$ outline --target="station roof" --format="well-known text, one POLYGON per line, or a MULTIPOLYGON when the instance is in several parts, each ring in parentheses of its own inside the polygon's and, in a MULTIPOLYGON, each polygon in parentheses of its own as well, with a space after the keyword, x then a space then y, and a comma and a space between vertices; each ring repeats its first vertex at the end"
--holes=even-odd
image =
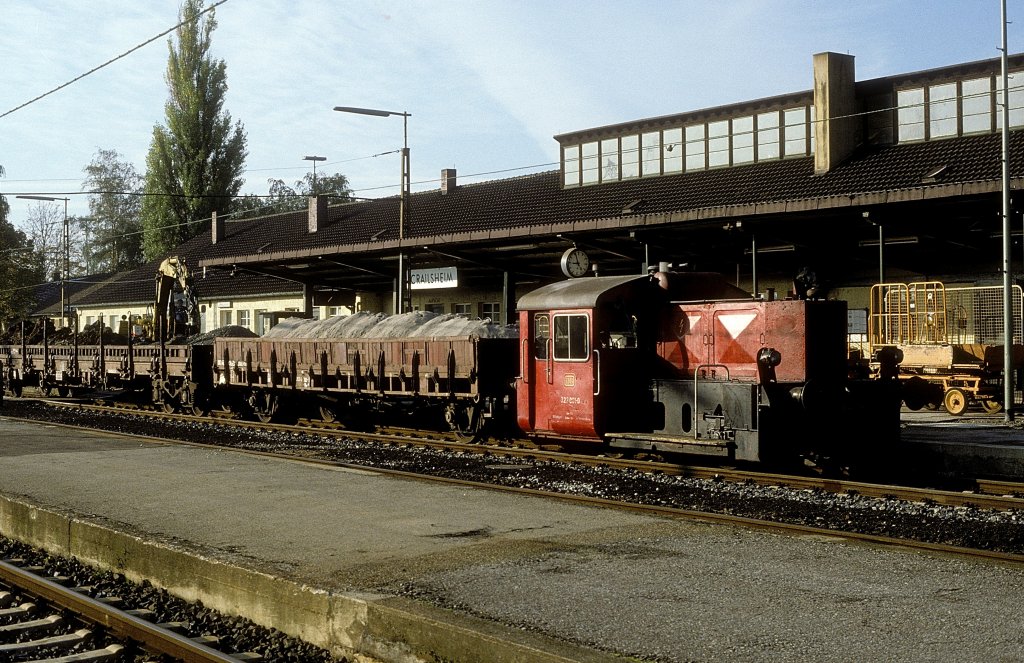
MULTIPOLYGON (((224 237, 214 245, 206 233, 199 266, 269 275, 319 287, 384 292, 392 289, 399 250, 407 256, 407 268, 456 264, 465 280, 500 280, 503 270, 516 274, 519 283, 560 280, 559 257, 570 246, 587 249, 602 274, 639 274, 643 264, 664 261, 688 263, 695 270, 728 272, 749 261, 755 241, 759 265, 793 268, 829 257, 824 269, 877 271, 879 229, 867 221, 883 224, 889 260, 894 268, 905 257, 905 268, 924 273, 937 271, 927 265, 955 251, 959 261, 994 261, 1000 247, 1001 135, 983 134, 931 141, 864 147, 826 174, 815 175, 812 156, 563 189, 558 171, 458 186, 446 193, 436 190, 411 194, 403 238, 399 239, 399 197, 333 205, 314 233, 309 232, 307 211, 227 223, 224 237), (912 245, 902 252, 887 244, 912 245)), ((1020 187, 1024 173, 1024 131, 1010 135, 1010 162, 1014 188, 1020 187)))

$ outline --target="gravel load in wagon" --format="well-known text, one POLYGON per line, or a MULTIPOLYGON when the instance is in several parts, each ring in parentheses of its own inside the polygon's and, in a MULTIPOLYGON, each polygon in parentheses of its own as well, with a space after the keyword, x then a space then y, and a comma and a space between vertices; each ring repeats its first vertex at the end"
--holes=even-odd
POLYGON ((438 314, 420 311, 395 315, 379 313, 360 312, 347 316, 337 316, 319 320, 288 318, 279 322, 262 337, 268 339, 343 339, 460 337, 473 336, 480 338, 518 338, 518 325, 499 325, 488 319, 470 319, 452 314, 438 314))

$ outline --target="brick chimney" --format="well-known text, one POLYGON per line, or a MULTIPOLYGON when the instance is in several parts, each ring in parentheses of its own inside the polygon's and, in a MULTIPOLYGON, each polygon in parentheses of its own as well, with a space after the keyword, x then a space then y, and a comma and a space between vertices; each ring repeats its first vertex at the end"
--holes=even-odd
POLYGON ((814 121, 812 129, 815 140, 815 174, 825 174, 844 160, 854 151, 860 141, 859 123, 853 116, 857 111, 855 84, 854 56, 825 52, 813 55, 814 93, 814 121))
POLYGON ((223 218, 219 218, 216 211, 213 211, 211 218, 211 236, 212 244, 216 244, 224 239, 224 231, 225 227, 223 218))
POLYGON ((324 220, 325 225, 327 220, 327 196, 310 196, 308 199, 308 232, 312 234, 317 232, 320 220, 324 220))
POLYGON ((454 191, 457 185, 456 169, 452 168, 453 169, 442 169, 441 174, 441 193, 445 195, 454 191))

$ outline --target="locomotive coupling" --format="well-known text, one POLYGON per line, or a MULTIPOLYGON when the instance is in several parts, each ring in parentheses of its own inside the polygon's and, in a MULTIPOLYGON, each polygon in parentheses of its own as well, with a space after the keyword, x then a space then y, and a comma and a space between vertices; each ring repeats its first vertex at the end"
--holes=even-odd
POLYGON ((899 348, 891 346, 879 348, 875 353, 874 359, 879 363, 879 377, 883 379, 893 379, 897 378, 899 370, 899 364, 903 361, 904 357, 903 351, 899 348))

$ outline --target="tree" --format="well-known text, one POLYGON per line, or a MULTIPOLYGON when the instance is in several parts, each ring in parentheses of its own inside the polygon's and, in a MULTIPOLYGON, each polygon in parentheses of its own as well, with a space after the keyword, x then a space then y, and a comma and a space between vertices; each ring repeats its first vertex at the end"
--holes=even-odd
POLYGON ((210 56, 211 35, 216 26, 214 12, 203 13, 203 0, 186 0, 180 12, 181 26, 176 30, 177 47, 172 39, 168 41, 169 55, 166 76, 170 96, 165 105, 166 127, 155 125, 148 157, 142 213, 145 257, 152 260, 164 255, 179 243, 198 234, 213 211, 230 213, 232 197, 237 196, 243 182, 241 176, 247 154, 245 133, 240 121, 232 126, 230 114, 223 107, 227 88, 225 63, 210 56))
MULTIPOLYGON (((25 235, 43 270, 44 280, 59 281, 64 268, 65 253, 64 238, 64 210, 61 204, 50 202, 39 202, 29 206, 27 216, 20 231, 25 235)), ((84 237, 79 217, 72 216, 67 218, 69 239, 67 253, 69 272, 65 277, 69 279, 83 273, 85 261, 83 253, 84 237)))
POLYGON ((88 271, 122 271, 139 265, 143 262, 140 213, 142 205, 140 196, 142 179, 131 163, 124 161, 116 150, 99 149, 84 170, 86 177, 82 187, 90 192, 89 199, 90 216, 81 218, 86 239, 84 252, 88 271))
MULTIPOLYGON (((19 318, 26 316, 34 305, 34 286, 44 282, 44 269, 33 249, 31 242, 24 233, 13 226, 9 220, 9 205, 4 196, 0 195, 0 322, 8 323, 19 318)), ((4 169, 0 166, 0 176, 4 169)))
POLYGON ((331 202, 346 202, 352 199, 350 187, 346 176, 340 173, 329 175, 318 175, 314 186, 311 172, 307 173, 302 180, 295 181, 294 187, 287 185, 282 179, 268 178, 269 196, 247 195, 236 201, 234 218, 251 218, 278 213, 305 209, 308 204, 308 197, 314 195, 329 195, 331 202))

